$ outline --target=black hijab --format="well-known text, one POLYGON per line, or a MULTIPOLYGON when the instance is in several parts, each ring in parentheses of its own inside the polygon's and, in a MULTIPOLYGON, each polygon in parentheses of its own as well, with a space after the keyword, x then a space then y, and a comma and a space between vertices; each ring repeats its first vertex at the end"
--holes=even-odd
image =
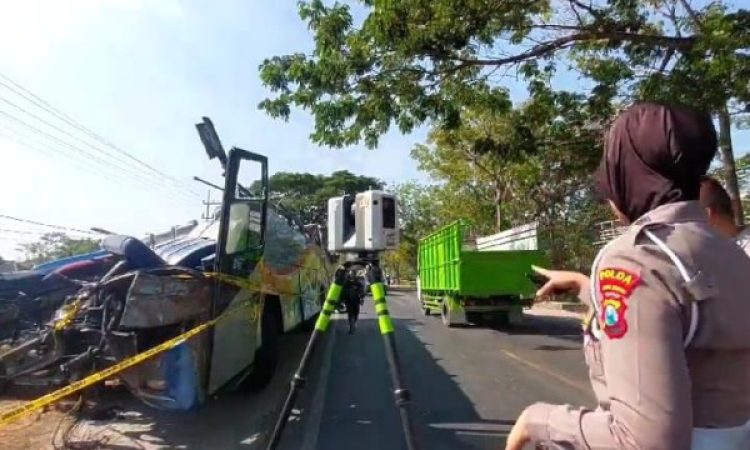
POLYGON ((701 177, 706 173, 717 150, 717 137, 710 115, 685 108, 651 103, 639 103, 622 112, 615 120, 608 134, 602 159, 594 178, 600 195, 609 200, 632 222, 652 209, 665 204, 699 199, 701 177))

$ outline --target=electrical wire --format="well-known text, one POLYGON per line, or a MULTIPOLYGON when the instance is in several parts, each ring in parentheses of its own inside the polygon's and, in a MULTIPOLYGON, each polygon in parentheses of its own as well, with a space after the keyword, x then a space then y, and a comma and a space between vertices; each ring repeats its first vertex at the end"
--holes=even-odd
MULTIPOLYGON (((122 167, 112 163, 76 146, 30 124, 21 120, 5 111, 0 110, 0 115, 9 119, 31 130, 36 133, 67 147, 77 152, 102 164, 107 165, 117 170, 123 170, 122 167)), ((144 182, 155 183, 149 179, 141 178, 139 174, 129 171, 125 171, 129 174, 137 177, 144 182)))
MULTIPOLYGON (((133 186, 132 181, 128 183, 128 179, 123 177, 124 174, 117 170, 113 170, 111 167, 102 165, 98 166, 91 160, 78 157, 65 148, 54 148, 37 138, 30 136, 0 122, 0 127, 13 133, 15 137, 5 133, 0 133, 0 135, 26 148, 36 151, 52 158, 63 157, 67 158, 73 165, 86 172, 103 178, 110 182, 114 182, 126 187, 133 186), (31 140, 34 144, 29 144, 26 140, 31 140), (18 139, 19 135, 24 139, 18 139)), ((178 197, 176 191, 166 190, 167 194, 172 198, 179 201, 192 204, 193 199, 189 198, 185 195, 178 197)), ((158 188, 163 186, 151 184, 145 186, 141 179, 131 177, 131 179, 138 182, 140 187, 158 188)))
POLYGON ((98 236, 98 234, 90 230, 83 230, 75 228, 45 223, 29 219, 21 218, 4 214, 0 214, 0 219, 5 219, 28 224, 46 227, 54 229, 76 232, 85 234, 96 235, 98 236))
POLYGON ((169 180, 177 185, 181 185, 195 195, 201 195, 188 184, 156 168, 119 147, 74 119, 29 90, 0 72, 0 84, 7 89, 64 122, 117 152, 122 155, 154 173, 169 180))
POLYGON ((175 191, 169 190, 167 186, 157 181, 144 177, 144 175, 138 172, 128 171, 119 166, 101 158, 83 149, 47 132, 36 127, 4 111, 0 110, 0 115, 9 119, 21 125, 39 135, 45 136, 46 138, 56 142, 69 148, 74 151, 103 165, 134 178, 141 183, 146 184, 152 188, 164 188, 173 193, 178 195, 182 195, 187 199, 191 199, 187 194, 181 191, 175 191))
MULTIPOLYGON (((46 120, 1 96, 0 97, 0 101, 36 120, 55 130, 60 133, 73 139, 82 144, 87 146, 106 158, 108 157, 112 158, 112 154, 93 144, 53 124, 46 120)), ((132 162, 129 162, 120 157, 115 159, 118 162, 126 165, 125 167, 133 173, 138 173, 139 176, 148 177, 147 174, 139 172, 141 169, 134 167, 132 162)), ((183 188, 187 192, 193 192, 183 188)))
POLYGON ((128 183, 124 182, 120 175, 115 172, 109 172, 105 171, 106 168, 99 167, 87 160, 77 159, 59 148, 55 149, 50 146, 31 137, 27 136, 0 123, 0 127, 10 131, 18 136, 13 136, 7 133, 0 132, 0 136, 21 146, 39 153, 54 159, 54 158, 65 157, 71 164, 85 172, 102 177, 108 181, 116 183, 128 188, 128 183), (33 145, 26 141, 31 140, 33 145), (23 139, 16 137, 21 135, 23 139))
MULTIPOLYGON (((0 228, 0 234, 5 233, 19 234, 21 235, 36 236, 48 234, 50 232, 42 231, 19 230, 0 228)), ((90 238, 88 234, 86 234, 88 240, 90 238)))

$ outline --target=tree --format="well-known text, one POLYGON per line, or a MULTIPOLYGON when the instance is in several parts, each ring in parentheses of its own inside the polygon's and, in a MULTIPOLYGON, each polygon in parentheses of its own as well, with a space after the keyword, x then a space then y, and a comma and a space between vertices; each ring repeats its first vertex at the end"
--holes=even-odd
POLYGON ((523 153, 512 142, 515 133, 526 128, 516 129, 510 115, 506 112, 483 111, 480 113, 468 113, 466 119, 462 125, 454 130, 435 129, 429 135, 427 145, 419 144, 412 151, 412 156, 419 164, 419 168, 429 173, 432 177, 446 182, 448 189, 468 191, 465 199, 489 206, 494 210, 494 229, 499 230, 503 225, 502 205, 508 193, 509 179, 513 172, 508 169, 523 153))
POLYGON ((400 245, 398 250, 384 253, 384 265, 392 270, 399 281, 402 276, 411 276, 416 275, 417 261, 417 251, 420 239, 436 229, 448 219, 443 216, 440 202, 435 194, 439 188, 435 186, 423 185, 412 181, 393 186, 391 190, 397 195, 399 207, 400 245))
POLYGON ((595 223, 607 217, 592 195, 591 175, 601 157, 602 145, 598 130, 593 126, 592 108, 583 96, 564 92, 554 92, 545 83, 534 84, 534 93, 530 99, 512 110, 498 114, 491 111, 471 110, 465 113, 466 120, 455 130, 435 129, 430 132, 427 145, 417 145, 412 153, 419 166, 442 184, 432 195, 438 199, 440 218, 464 218, 472 222, 474 235, 484 235, 536 221, 542 245, 556 264, 567 267, 584 267, 591 262, 595 223))
POLYGON ((98 241, 86 238, 73 238, 61 232, 53 232, 42 235, 38 241, 34 242, 20 244, 20 250, 24 253, 26 261, 23 262, 27 265, 33 265, 52 260, 88 253, 97 250, 100 246, 98 241))
MULTIPOLYGON (((736 177, 740 192, 742 201, 743 211, 747 214, 750 210, 750 154, 746 154, 736 159, 736 177)), ((718 180, 726 187, 727 185, 726 173, 722 167, 715 167, 710 170, 710 175, 718 180)))
POLYGON ((327 215, 327 198, 348 194, 353 194, 370 189, 380 189, 384 188, 384 183, 376 178, 367 176, 355 175, 347 171, 337 171, 328 176, 305 173, 297 173, 279 172, 270 177, 269 181, 270 189, 270 195, 274 201, 300 218, 304 224, 311 223, 325 224, 327 215))
POLYGON ((393 279, 397 284, 406 279, 414 279, 416 275, 416 266, 412 260, 412 255, 411 244, 405 243, 396 250, 384 252, 381 259, 381 263, 386 273, 392 276, 393 279))
MULTIPOLYGON (((430 132, 427 145, 417 145, 411 153, 421 169, 454 190, 470 191, 464 197, 494 209, 495 223, 486 231, 494 231, 534 220, 544 215, 556 217, 561 213, 554 208, 565 204, 566 200, 589 184, 589 178, 599 159, 602 151, 598 132, 590 126, 592 122, 591 110, 582 96, 564 92, 554 92, 543 83, 534 86, 533 97, 515 109, 501 113, 476 109, 465 112, 466 119, 457 129, 449 130, 438 128, 430 132)), ((484 225, 481 220, 474 225, 484 225)))
POLYGON ((737 199, 739 195, 734 175, 730 130, 732 114, 742 111, 737 107, 750 100, 750 58, 744 50, 750 46, 750 12, 730 7, 726 0, 717 0, 697 9, 686 0, 393 0, 361 0, 366 18, 356 25, 349 5, 337 3, 327 7, 322 0, 300 1, 299 12, 313 34, 315 47, 311 55, 297 53, 265 59, 260 69, 261 80, 275 95, 258 105, 271 116, 287 119, 293 106, 311 111, 315 123, 311 138, 316 143, 339 147, 362 141, 375 148, 379 137, 395 125, 404 134, 423 124, 448 129, 457 129, 466 118, 464 113, 478 107, 502 111, 510 109, 507 91, 502 86, 502 77, 515 73, 528 79, 531 89, 542 78, 552 76, 560 64, 580 71, 595 84, 586 97, 592 111, 606 121, 613 98, 625 102, 638 98, 665 99, 708 108, 719 117, 722 155, 731 194, 737 199))
POLYGON ((740 188, 737 178, 731 135, 732 120, 742 123, 747 120, 747 103, 750 99, 750 55, 745 51, 750 45, 750 11, 744 10, 731 11, 724 1, 710 2, 700 9, 693 8, 688 0, 667 0, 650 5, 648 1, 638 8, 641 22, 661 33, 669 32, 682 41, 679 46, 655 48, 644 44, 622 54, 603 52, 596 45, 581 49, 578 56, 578 66, 600 84, 596 87, 604 89, 608 86, 622 84, 628 87, 627 91, 632 97, 698 106, 715 114, 719 125, 719 148, 728 190, 735 206, 735 218, 738 224, 743 222, 740 188), (649 21, 648 14, 659 13, 663 19, 657 22, 649 21))

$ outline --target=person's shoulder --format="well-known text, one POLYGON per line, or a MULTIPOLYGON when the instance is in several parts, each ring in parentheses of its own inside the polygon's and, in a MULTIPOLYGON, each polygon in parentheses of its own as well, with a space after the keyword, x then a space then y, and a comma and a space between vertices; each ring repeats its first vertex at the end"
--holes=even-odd
POLYGON ((746 254, 750 255, 750 227, 745 226, 734 239, 737 244, 746 254))
POLYGON ((648 262, 654 256, 660 252, 653 251, 659 249, 659 242, 663 242, 669 232, 665 227, 658 225, 653 226, 632 226, 622 234, 611 241, 603 250, 602 261, 617 259, 634 264, 638 264, 644 259, 648 262))
MULTIPOLYGON (((675 254, 675 242, 681 242, 679 247, 683 245, 686 236, 683 229, 664 224, 654 224, 646 226, 634 226, 608 244, 604 250, 598 265, 600 278, 614 274, 621 277, 629 275, 639 279, 647 272, 660 274, 659 278, 671 278, 678 275, 673 259, 669 253, 675 254)), ((679 248, 677 252, 688 253, 679 248)))

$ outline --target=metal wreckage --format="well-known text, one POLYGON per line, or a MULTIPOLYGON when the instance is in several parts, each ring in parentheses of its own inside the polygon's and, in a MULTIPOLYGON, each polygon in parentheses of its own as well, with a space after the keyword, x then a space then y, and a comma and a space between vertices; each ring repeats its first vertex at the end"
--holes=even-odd
POLYGON ((0 279, 0 388, 16 385, 59 388, 137 355, 198 325, 222 316, 212 328, 117 375, 133 395, 156 408, 183 410, 194 408, 220 389, 267 384, 274 371, 279 354, 278 335, 311 321, 320 311, 330 279, 330 259, 323 246, 323 235, 318 225, 303 226, 291 215, 269 202, 267 158, 235 147, 226 154, 210 121, 206 118, 196 126, 210 159, 218 158, 224 170, 225 183, 221 207, 207 225, 194 227, 187 235, 152 246, 130 236, 110 235, 103 239, 101 251, 40 266, 30 271, 2 275, 0 279), (224 312, 237 308, 238 313, 221 316, 224 312))

